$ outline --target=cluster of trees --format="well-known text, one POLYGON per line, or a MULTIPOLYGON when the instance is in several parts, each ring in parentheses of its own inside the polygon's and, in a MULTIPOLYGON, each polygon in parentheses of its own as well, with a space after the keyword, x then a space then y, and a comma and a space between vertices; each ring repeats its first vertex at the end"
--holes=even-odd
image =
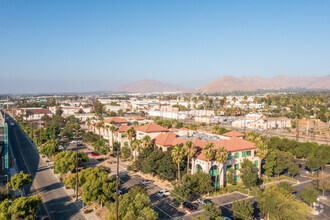
POLYGON ((31 182, 33 178, 30 174, 24 174, 22 170, 21 172, 11 177, 10 182, 6 183, 8 187, 12 187, 13 190, 19 190, 21 193, 21 197, 16 198, 12 195, 10 199, 6 196, 0 196, 0 219, 35 219, 40 206, 42 202, 41 198, 37 195, 29 197, 23 197, 23 187, 31 182))
POLYGON ((230 130, 227 129, 223 127, 215 126, 213 128, 213 133, 219 135, 221 135, 230 131, 230 130))
MULTIPOLYGON (((158 215, 153 209, 147 193, 143 188, 139 186, 135 186, 130 189, 126 194, 119 196, 119 200, 118 215, 119 219, 143 219, 154 220, 158 219, 158 215)), ((108 217, 107 215, 106 220, 116 220, 116 203, 111 203, 110 205, 108 217)))
MULTIPOLYGON (((110 171, 101 166, 96 168, 92 168, 84 169, 79 173, 78 178, 78 186, 81 187, 83 192, 82 197, 85 203, 89 205, 93 202, 97 202, 102 204, 108 202, 110 198, 115 198, 116 184, 112 177, 109 176, 110 171)), ((65 178, 63 181, 67 189, 68 188, 75 189, 76 183, 76 173, 72 173, 72 174, 65 178)))
POLYGON ((295 176, 299 171, 299 167, 294 162, 294 157, 291 153, 278 150, 274 150, 269 153, 265 160, 265 163, 263 167, 265 169, 265 173, 267 176, 271 176, 275 173, 279 178, 279 176, 283 171, 287 170, 291 176, 295 176))
MULTIPOLYGON (((58 153, 55 157, 54 162, 54 172, 56 173, 60 173, 60 175, 62 175, 69 172, 76 172, 76 152, 69 150, 70 151, 66 151, 58 153)), ((87 154, 85 153, 78 153, 78 163, 80 164, 83 162, 88 162, 89 160, 89 158, 87 154)))

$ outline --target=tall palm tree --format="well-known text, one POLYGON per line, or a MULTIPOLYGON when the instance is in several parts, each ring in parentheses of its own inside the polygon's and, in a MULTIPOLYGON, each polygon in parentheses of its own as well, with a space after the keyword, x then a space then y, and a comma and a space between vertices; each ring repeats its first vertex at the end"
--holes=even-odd
POLYGON ((132 127, 131 127, 127 130, 126 130, 125 134, 129 141, 131 153, 131 161, 132 159, 132 155, 133 157, 132 152, 133 154, 132 150, 132 146, 131 145, 133 138, 136 138, 136 132, 134 128, 132 127))
POLYGON ((214 144, 212 142, 208 142, 203 148, 203 153, 206 158, 207 158, 207 170, 209 174, 209 161, 213 159, 215 155, 215 153, 214 144))
POLYGON ((111 136, 112 140, 112 154, 113 152, 114 146, 113 148, 114 144, 114 133, 116 129, 117 128, 113 125, 111 125, 109 129, 111 132, 111 134, 112 138, 111 136))
POLYGON ((142 141, 144 148, 146 148, 152 145, 152 141, 150 136, 149 135, 145 135, 142 139, 142 141))
MULTIPOLYGON (((223 173, 224 168, 224 164, 226 161, 228 157, 228 155, 227 150, 223 147, 221 145, 216 152, 215 157, 218 163, 216 175, 215 180, 215 190, 216 192, 217 184, 217 179, 219 171, 220 164, 222 167, 219 176, 219 185, 220 187, 221 175, 224 175, 224 171, 223 173)), ((225 177, 224 180, 225 182, 225 177)))
POLYGON ((91 121, 92 120, 88 117, 86 120, 86 121, 88 127, 88 131, 90 129, 91 121))
POLYGON ((140 140, 133 140, 131 144, 132 149, 133 148, 135 156, 134 154, 134 160, 136 160, 136 152, 139 152, 140 153, 142 149, 142 141, 140 140))
POLYGON ((192 158, 194 156, 197 150, 194 145, 192 141, 187 141, 184 145, 187 157, 187 174, 189 174, 190 168, 189 170, 190 158, 192 158))
POLYGON ((261 178, 261 160, 265 158, 267 156, 268 152, 268 147, 266 143, 265 143, 261 140, 257 142, 257 150, 256 152, 259 159, 259 166, 260 166, 259 170, 258 177, 261 178))
POLYGON ((107 134, 108 138, 108 143, 110 148, 110 127, 111 126, 107 125, 105 127, 106 130, 108 135, 107 134))
POLYGON ((101 129, 102 125, 100 121, 99 123, 96 124, 96 128, 98 131, 100 139, 101 139, 101 129))
POLYGON ((183 146, 182 148, 182 144, 178 145, 176 145, 172 150, 171 155, 173 160, 178 166, 178 181, 180 181, 180 165, 184 157, 185 152, 184 151, 183 146))

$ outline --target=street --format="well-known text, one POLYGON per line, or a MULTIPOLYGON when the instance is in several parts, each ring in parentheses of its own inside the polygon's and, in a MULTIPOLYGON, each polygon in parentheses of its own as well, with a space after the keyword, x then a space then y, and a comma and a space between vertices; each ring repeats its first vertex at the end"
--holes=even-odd
POLYGON ((38 194, 42 198, 43 202, 37 215, 37 219, 46 219, 53 220, 57 219, 66 220, 66 219, 83 220, 83 216, 73 202, 71 198, 67 193, 62 183, 58 181, 45 162, 43 162, 38 152, 36 151, 31 142, 22 130, 21 130, 16 123, 14 127, 10 126, 8 128, 9 142, 17 164, 17 168, 20 173, 21 169, 25 173, 30 173, 33 177, 33 183, 25 186, 24 191, 27 196, 38 194))

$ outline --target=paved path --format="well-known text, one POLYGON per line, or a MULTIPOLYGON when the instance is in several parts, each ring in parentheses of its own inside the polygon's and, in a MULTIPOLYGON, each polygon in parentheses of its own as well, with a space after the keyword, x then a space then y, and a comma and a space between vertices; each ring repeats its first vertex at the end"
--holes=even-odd
POLYGON ((9 126, 9 140, 13 154, 16 160, 18 172, 19 171, 23 170, 24 173, 30 173, 34 178, 33 183, 24 188, 26 195, 33 195, 37 194, 42 197, 43 201, 37 216, 37 219, 45 219, 54 220, 58 219, 63 220, 69 219, 80 220, 86 219, 79 211, 64 188, 62 183, 58 181, 49 168, 46 163, 43 162, 38 153, 29 139, 16 123, 15 127, 9 126))

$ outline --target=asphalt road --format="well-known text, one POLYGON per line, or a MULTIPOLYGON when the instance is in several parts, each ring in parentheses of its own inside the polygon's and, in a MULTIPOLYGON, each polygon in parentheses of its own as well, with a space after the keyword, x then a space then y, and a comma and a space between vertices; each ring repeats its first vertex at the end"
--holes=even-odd
POLYGON ((10 145, 12 149, 13 155, 15 157, 18 171, 22 171, 25 173, 29 173, 34 177, 33 182, 24 188, 25 194, 29 196, 37 194, 43 198, 43 202, 37 215, 37 219, 45 219, 54 220, 59 219, 64 220, 68 219, 81 220, 85 219, 73 202, 70 196, 69 196, 64 188, 62 183, 58 181, 49 168, 42 160, 38 153, 34 148, 31 142, 22 130, 21 130, 17 124, 14 126, 9 126, 8 132, 10 145))

